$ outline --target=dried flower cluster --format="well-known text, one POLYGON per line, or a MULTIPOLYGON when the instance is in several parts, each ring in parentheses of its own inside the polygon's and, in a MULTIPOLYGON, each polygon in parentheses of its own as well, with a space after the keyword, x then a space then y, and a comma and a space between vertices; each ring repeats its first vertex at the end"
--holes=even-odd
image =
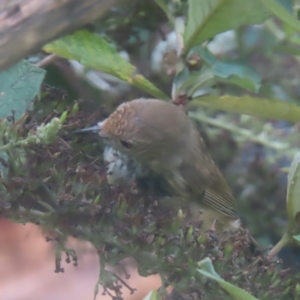
MULTIPOLYGON (((32 222, 48 229, 58 229, 62 234, 55 237, 61 252, 66 252, 70 260, 77 264, 76 255, 72 249, 68 249, 63 245, 69 235, 91 242, 98 251, 101 263, 101 273, 99 282, 113 299, 122 299, 122 288, 129 288, 133 293, 135 287, 130 287, 115 274, 104 270, 105 264, 114 265, 124 258, 131 256, 139 263, 139 273, 143 276, 159 272, 165 286, 171 285, 175 287, 175 292, 166 297, 173 299, 232 299, 218 285, 199 274, 197 263, 206 257, 210 257, 218 274, 227 281, 244 289, 260 299, 294 299, 299 292, 299 275, 289 269, 283 270, 279 261, 269 262, 262 253, 258 255, 251 250, 247 232, 239 232, 220 238, 213 232, 199 233, 200 224, 196 225, 189 222, 189 209, 178 200, 165 198, 161 197, 152 190, 145 190, 135 185, 128 186, 126 190, 114 190, 106 183, 105 168, 102 158, 103 145, 100 139, 91 135, 75 135, 71 132, 77 127, 99 120, 104 112, 100 110, 91 114, 85 111, 83 106, 75 109, 75 105, 68 106, 66 98, 55 90, 49 89, 42 99, 43 113, 38 109, 41 103, 37 102, 35 110, 30 112, 26 120, 5 128, 2 139, 7 145, 12 139, 19 141, 35 134, 37 126, 43 123, 48 123, 55 117, 59 118, 67 110, 67 116, 57 139, 50 143, 29 143, 15 144, 7 150, 7 158, 2 158, 2 175, 0 189, 0 215, 19 223, 32 222)), ((56 272, 63 272, 58 256, 56 262, 56 272)))

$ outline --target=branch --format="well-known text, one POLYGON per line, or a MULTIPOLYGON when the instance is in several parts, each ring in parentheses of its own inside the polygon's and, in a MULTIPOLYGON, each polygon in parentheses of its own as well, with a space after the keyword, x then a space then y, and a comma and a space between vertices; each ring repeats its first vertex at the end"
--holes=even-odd
POLYGON ((7 0, 0 3, 0 71, 5 69, 19 60, 39 50, 45 44, 65 34, 73 31, 101 17, 112 7, 122 0, 51 0, 14 0, 16 1, 7 0))

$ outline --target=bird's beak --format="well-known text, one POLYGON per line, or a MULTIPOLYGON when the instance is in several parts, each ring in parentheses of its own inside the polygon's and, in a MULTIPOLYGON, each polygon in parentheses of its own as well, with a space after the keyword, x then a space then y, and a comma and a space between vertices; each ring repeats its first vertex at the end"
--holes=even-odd
POLYGON ((76 133, 85 132, 92 131, 96 133, 100 131, 101 129, 102 128, 98 125, 97 125, 87 128, 76 130, 73 132, 76 133))

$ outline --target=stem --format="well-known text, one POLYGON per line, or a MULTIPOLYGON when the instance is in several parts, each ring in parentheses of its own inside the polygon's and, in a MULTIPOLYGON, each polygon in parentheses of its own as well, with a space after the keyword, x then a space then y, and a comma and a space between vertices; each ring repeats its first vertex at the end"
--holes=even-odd
POLYGON ((10 142, 0 147, 0 152, 3 151, 7 151, 11 149, 20 145, 21 145, 20 141, 18 142, 10 142))
POLYGON ((238 127, 238 126, 221 121, 216 119, 210 118, 201 113, 197 112, 197 113, 190 112, 189 115, 192 119, 212 125, 217 127, 222 128, 227 130, 245 137, 249 140, 253 142, 258 143, 270 148, 274 149, 278 151, 283 151, 293 156, 298 150, 291 147, 288 143, 284 143, 274 142, 270 140, 267 140, 265 137, 257 136, 250 130, 238 127))
POLYGON ((272 248, 268 254, 267 258, 270 260, 277 254, 281 251, 281 249, 289 243, 291 238, 289 234, 288 233, 284 233, 284 234, 279 242, 272 248))
POLYGON ((286 35, 282 29, 274 22, 275 21, 270 19, 265 22, 265 25, 277 40, 279 44, 281 42, 282 42, 286 39, 286 35))
POLYGON ((42 68, 48 65, 53 62, 59 58, 56 54, 51 54, 47 56, 41 60, 37 63, 34 65, 37 67, 42 68))
POLYGON ((177 55, 179 58, 181 54, 184 46, 183 36, 185 28, 184 19, 181 17, 177 17, 175 20, 175 29, 177 41, 177 55))

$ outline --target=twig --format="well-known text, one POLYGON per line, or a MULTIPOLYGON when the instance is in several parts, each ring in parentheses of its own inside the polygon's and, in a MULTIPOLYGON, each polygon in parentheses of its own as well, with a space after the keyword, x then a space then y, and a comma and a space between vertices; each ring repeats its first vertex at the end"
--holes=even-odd
POLYGON ((47 56, 41 60, 37 63, 34 65, 37 67, 42 68, 48 65, 53 62, 59 58, 56 54, 51 54, 47 56))
POLYGON ((39 51, 42 46, 51 41, 67 33, 69 33, 103 16, 110 8, 124 0, 61 0, 57 1, 49 0, 16 0, 7 5, 2 5, 2 1, 0 1, 0 71, 5 69, 19 60, 35 52, 39 51))
POLYGON ((192 119, 212 125, 217 127, 222 128, 242 136, 253 142, 258 143, 270 148, 274 149, 278 151, 283 151, 287 154, 291 156, 293 156, 299 151, 296 149, 291 147, 288 143, 284 143, 274 142, 270 140, 267 140, 265 137, 257 136, 250 130, 238 127, 235 125, 227 123, 224 122, 216 119, 210 118, 203 114, 198 112, 197 113, 191 112, 190 111, 189 115, 192 119))
POLYGON ((177 17, 175 20, 175 29, 177 41, 177 55, 179 58, 182 52, 183 46, 184 48, 183 35, 185 27, 184 19, 181 17, 177 17))

